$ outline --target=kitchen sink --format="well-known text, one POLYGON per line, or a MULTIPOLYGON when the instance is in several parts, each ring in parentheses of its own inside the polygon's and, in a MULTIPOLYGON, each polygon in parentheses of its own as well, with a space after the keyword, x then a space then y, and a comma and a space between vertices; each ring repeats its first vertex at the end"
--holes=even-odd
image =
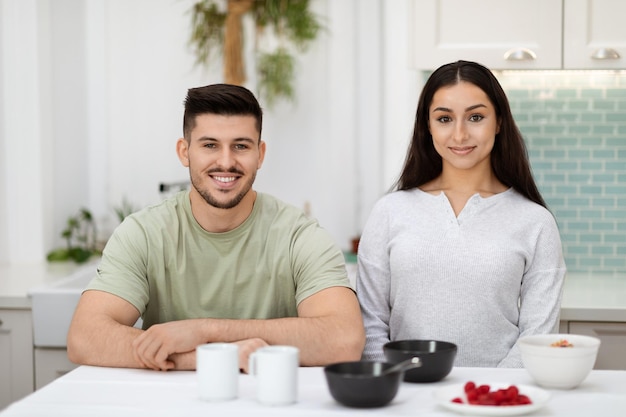
POLYGON ((66 347, 66 337, 73 314, 82 292, 96 273, 96 264, 91 263, 78 269, 70 275, 50 285, 34 289, 29 292, 31 298, 34 336, 34 345, 38 347, 66 347))

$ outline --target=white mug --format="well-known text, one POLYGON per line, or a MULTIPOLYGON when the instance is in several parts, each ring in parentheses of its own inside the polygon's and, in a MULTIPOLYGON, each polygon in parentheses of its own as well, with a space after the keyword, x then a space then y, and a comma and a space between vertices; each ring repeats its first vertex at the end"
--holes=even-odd
POLYGON ((209 343, 201 345, 196 348, 196 368, 198 387, 198 395, 202 400, 213 401, 222 401, 237 398, 239 371, 238 345, 227 343, 209 343))
POLYGON ((299 352, 298 348, 291 346, 285 346, 275 345, 260 348, 251 354, 249 358, 249 374, 255 376, 257 380, 257 400, 261 403, 267 405, 285 405, 297 402, 297 378, 299 362, 299 352))

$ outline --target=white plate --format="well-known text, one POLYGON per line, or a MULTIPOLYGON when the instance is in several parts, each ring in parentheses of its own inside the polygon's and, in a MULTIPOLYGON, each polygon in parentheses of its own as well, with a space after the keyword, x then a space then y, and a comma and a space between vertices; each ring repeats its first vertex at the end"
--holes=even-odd
POLYGON ((527 405, 505 406, 493 406, 453 403, 451 400, 459 396, 465 400, 464 384, 456 384, 443 387, 435 392, 435 399, 440 406, 457 413, 469 415, 494 416, 508 416, 521 415, 533 412, 543 407, 550 398, 550 394, 546 391, 538 387, 515 384, 508 384, 495 383, 490 384, 491 390, 505 388, 511 385, 516 385, 520 393, 529 397, 532 403, 527 405))

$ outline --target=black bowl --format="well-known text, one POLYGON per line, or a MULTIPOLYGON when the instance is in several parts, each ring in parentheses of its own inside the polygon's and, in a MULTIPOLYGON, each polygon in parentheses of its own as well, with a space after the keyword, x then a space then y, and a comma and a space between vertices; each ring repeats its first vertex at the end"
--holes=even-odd
POLYGON ((326 378, 331 395, 337 401, 345 406, 362 408, 381 407, 386 405, 394 399, 401 383, 405 371, 397 371, 384 375, 375 376, 375 373, 393 366, 390 362, 359 361, 357 362, 345 362, 329 365, 324 368, 326 378))
POLYGON ((416 356, 420 358, 422 366, 405 372, 404 381, 411 382, 433 382, 441 380, 449 374, 453 367, 457 351, 457 346, 450 342, 431 340, 399 340, 386 343, 383 348, 384 353, 387 361, 394 364, 411 358, 416 356))

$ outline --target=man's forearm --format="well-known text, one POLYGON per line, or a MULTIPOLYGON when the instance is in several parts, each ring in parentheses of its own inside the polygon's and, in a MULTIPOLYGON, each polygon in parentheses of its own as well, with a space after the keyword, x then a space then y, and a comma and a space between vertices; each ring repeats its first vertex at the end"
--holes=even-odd
POLYGON ((330 363, 342 361, 359 360, 361 356, 364 344, 364 336, 363 329, 353 325, 349 320, 333 317, 293 317, 265 320, 244 320, 210 319, 203 320, 202 326, 208 342, 234 342, 246 339, 260 338, 272 345, 290 345, 300 348, 300 363, 304 366, 320 366, 330 363))
POLYGON ((79 324, 73 324, 73 328, 68 334, 67 344, 68 358, 74 363, 86 365, 118 367, 137 368, 146 367, 134 357, 132 346, 133 341, 143 330, 117 323, 109 319, 91 321, 87 327, 79 324))

